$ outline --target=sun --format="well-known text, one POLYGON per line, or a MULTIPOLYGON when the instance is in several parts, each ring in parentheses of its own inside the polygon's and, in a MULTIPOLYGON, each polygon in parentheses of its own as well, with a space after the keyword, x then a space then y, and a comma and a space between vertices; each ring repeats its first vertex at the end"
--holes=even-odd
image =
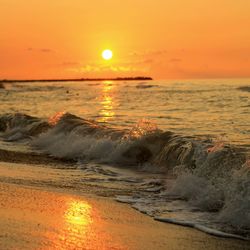
POLYGON ((113 55, 113 52, 111 50, 107 49, 102 52, 102 56, 104 60, 108 60, 112 59, 113 55))

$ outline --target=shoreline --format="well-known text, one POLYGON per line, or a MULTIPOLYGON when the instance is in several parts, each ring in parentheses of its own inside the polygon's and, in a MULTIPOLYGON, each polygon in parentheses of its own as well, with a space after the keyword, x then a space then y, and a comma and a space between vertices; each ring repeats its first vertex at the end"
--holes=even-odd
POLYGON ((0 214, 0 249, 7 249, 106 249, 197 249, 250 249, 248 242, 240 240, 220 238, 211 236, 193 229, 155 221, 151 218, 135 210, 127 204, 122 204, 115 201, 110 197, 101 197, 89 192, 80 194, 70 190, 33 186, 35 187, 0 182, 0 195, 1 199, 0 214))

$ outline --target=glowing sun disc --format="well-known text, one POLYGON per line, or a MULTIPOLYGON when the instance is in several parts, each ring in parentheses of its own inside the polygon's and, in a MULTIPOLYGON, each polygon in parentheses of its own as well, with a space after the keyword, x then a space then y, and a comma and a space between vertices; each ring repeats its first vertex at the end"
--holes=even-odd
POLYGON ((113 52, 111 50, 107 49, 102 52, 102 56, 104 60, 110 60, 113 56, 113 52))

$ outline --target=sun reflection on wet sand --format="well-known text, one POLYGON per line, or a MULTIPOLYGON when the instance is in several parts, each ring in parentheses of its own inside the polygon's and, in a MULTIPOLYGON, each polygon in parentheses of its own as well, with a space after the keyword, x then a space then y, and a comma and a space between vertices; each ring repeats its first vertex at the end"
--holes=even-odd
POLYGON ((100 109, 99 115, 102 116, 97 120, 100 122, 107 122, 112 119, 115 115, 114 108, 114 92, 115 86, 113 81, 104 81, 102 86, 102 90, 101 94, 102 94, 100 101, 101 106, 102 105, 101 111, 100 109))
POLYGON ((91 229, 91 224, 93 223, 92 214, 92 209, 91 205, 84 201, 71 199, 66 202, 63 217, 61 228, 59 232, 58 238, 58 242, 54 242, 55 245, 59 247, 59 249, 86 249, 86 245, 88 244, 88 240, 91 229))
POLYGON ((113 241, 110 235, 106 233, 105 224, 100 217, 97 210, 95 209, 86 201, 75 199, 67 199, 63 205, 60 209, 61 211, 55 219, 56 225, 56 231, 48 236, 50 243, 50 249, 61 249, 65 250, 78 249, 109 249, 113 247, 116 249, 126 249, 119 243, 113 241))
POLYGON ((90 214, 91 210, 92 207, 88 204, 84 202, 80 201, 73 201, 69 203, 69 207, 67 211, 65 213, 65 221, 71 225, 77 226, 78 225, 86 227, 93 222, 92 221, 90 214))
POLYGON ((2 224, 0 228, 4 234, 0 235, 0 249, 21 249, 52 250, 56 249, 60 250, 105 249, 128 249, 126 241, 123 237, 123 227, 119 226, 116 228, 117 223, 115 218, 114 213, 120 213, 120 210, 112 211, 112 203, 110 207, 110 201, 99 198, 94 198, 83 199, 83 197, 67 194, 29 188, 23 187, 16 185, 8 185, 0 183, 1 211, 1 216, 2 224))

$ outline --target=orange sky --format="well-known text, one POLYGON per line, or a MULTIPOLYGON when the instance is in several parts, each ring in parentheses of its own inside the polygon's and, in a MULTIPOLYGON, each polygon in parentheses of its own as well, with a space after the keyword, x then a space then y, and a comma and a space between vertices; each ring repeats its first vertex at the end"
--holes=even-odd
POLYGON ((47 78, 132 76, 143 75, 151 76, 156 79, 177 78, 187 78, 250 77, 250 0, 128 0, 124 1, 108 0, 0 0, 0 78, 16 79, 47 78), (101 51, 106 48, 113 49, 114 57, 110 62, 105 62, 101 57, 101 51))

